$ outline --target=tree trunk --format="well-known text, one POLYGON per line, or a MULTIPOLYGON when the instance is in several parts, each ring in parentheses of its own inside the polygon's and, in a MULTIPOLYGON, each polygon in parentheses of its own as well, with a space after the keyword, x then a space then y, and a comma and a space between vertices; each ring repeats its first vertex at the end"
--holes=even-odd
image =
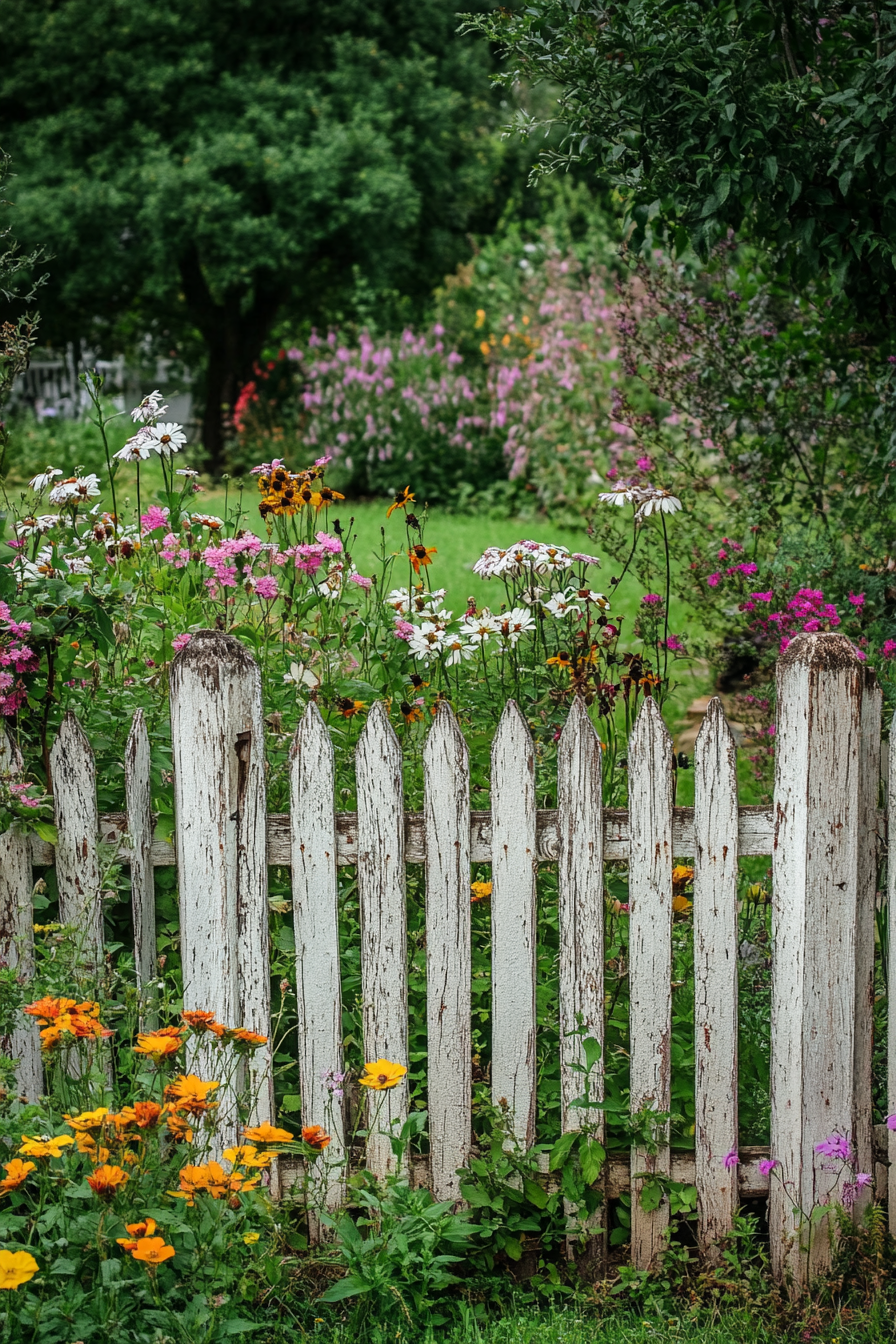
POLYGON ((248 380, 276 316, 282 291, 272 276, 256 277, 251 287, 252 301, 246 309, 243 302, 250 290, 234 287, 228 290, 220 303, 215 300, 207 284, 197 250, 193 249, 181 260, 180 269, 187 306, 206 343, 207 355, 204 382, 204 402, 202 437, 206 469, 217 475, 223 467, 233 408, 241 386, 248 380))

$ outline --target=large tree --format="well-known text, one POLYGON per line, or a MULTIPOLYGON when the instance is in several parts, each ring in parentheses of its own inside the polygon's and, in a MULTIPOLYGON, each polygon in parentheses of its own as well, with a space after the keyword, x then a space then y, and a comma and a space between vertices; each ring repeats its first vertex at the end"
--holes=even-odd
POLYGON ((663 226, 704 253, 728 228, 749 235, 773 249, 798 286, 826 271, 849 302, 855 323, 886 333, 896 316, 896 0, 675 0, 530 0, 524 8, 478 16, 469 26, 482 28, 504 48, 507 77, 552 80, 560 94, 553 120, 567 126, 565 154, 550 156, 544 167, 566 162, 588 163, 603 183, 619 191, 642 235, 663 226))
POLYGON ((392 290, 417 301, 463 257, 467 230, 487 227, 502 204, 502 150, 494 131, 497 108, 489 87, 491 56, 484 44, 457 36, 453 7, 438 0, 189 0, 174 4, 136 0, 0 0, 0 140, 15 164, 16 227, 24 245, 44 241, 53 256, 41 306, 43 339, 55 343, 78 339, 104 351, 146 343, 201 367, 205 393, 204 442, 211 463, 221 462, 223 417, 279 314, 326 322, 363 295, 369 307, 392 290))

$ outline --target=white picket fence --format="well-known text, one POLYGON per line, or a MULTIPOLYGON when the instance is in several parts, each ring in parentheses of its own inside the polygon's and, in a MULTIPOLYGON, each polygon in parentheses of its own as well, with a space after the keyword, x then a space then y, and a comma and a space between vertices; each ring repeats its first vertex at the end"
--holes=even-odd
MULTIPOLYGON (((743 1196, 768 1194, 773 1269, 801 1284, 828 1261, 828 1240, 816 1234, 809 1257, 801 1252, 791 1196, 757 1169, 768 1150, 742 1149, 740 1166, 728 1170, 721 1159, 737 1146, 737 869, 740 855, 773 857, 772 1152, 806 1210, 831 1183, 813 1147, 832 1131, 852 1135, 860 1169, 874 1173, 896 1231, 896 1133, 889 1134, 890 1167, 875 1164, 871 1115, 875 895, 882 848, 889 833, 889 905, 896 906, 896 732, 889 758, 890 823, 880 811, 882 698, 875 681, 840 635, 800 635, 779 662, 774 808, 738 807, 735 745, 718 699, 711 702, 696 743, 694 809, 672 808, 672 741, 653 700, 645 699, 628 746, 629 808, 602 807, 600 744, 583 704, 573 704, 559 743, 557 810, 536 808, 533 741, 519 707, 508 701, 492 743, 491 812, 471 812, 468 749, 450 707, 441 703, 424 745, 424 812, 404 812, 400 747, 382 704, 373 704, 356 749, 357 814, 335 812, 333 746, 316 705, 309 705, 294 737, 289 815, 267 815, 260 671, 236 639, 212 631, 196 633, 171 666, 171 708, 176 818, 175 846, 153 840, 147 731, 141 712, 134 717, 126 754, 127 815, 98 816, 92 751, 74 715, 66 716, 51 753, 58 843, 0 835, 0 958, 29 974, 33 866, 56 864, 61 920, 79 925, 94 959, 103 953, 98 839, 119 843, 131 870, 137 971, 142 984, 153 978, 155 952, 154 867, 177 863, 185 1005, 266 1034, 271 1026, 267 865, 291 866, 297 961, 298 1050, 303 1124, 329 1122, 336 1156, 346 1143, 321 1074, 342 1064, 337 867, 356 864, 361 916, 364 1058, 408 1059, 405 865, 425 864, 429 1117, 431 1144, 428 1177, 437 1199, 455 1199, 472 1143, 470 863, 492 863, 492 1094, 508 1103, 519 1142, 534 1143, 536 1105, 536 870, 556 863, 559 877, 561 1082, 563 1130, 594 1121, 571 1103, 581 1093, 579 1021, 604 1041, 604 860, 627 860, 629 869, 631 1109, 671 1109, 672 868, 675 857, 694 859, 696 1118, 694 1155, 671 1153, 666 1130, 654 1156, 637 1148, 608 1162, 602 1179, 609 1198, 632 1190, 632 1262, 646 1268, 663 1248, 670 1207, 644 1211, 636 1197, 646 1171, 697 1184, 701 1251, 712 1262, 743 1196)), ((28 1026, 14 1036, 22 1092, 37 1096, 42 1082, 36 1031, 28 1026)), ((274 1119, 270 1059, 263 1051, 253 1061, 258 1120, 274 1119)), ((384 1094, 380 1126, 407 1114, 407 1087, 384 1094)), ((387 1139, 374 1136, 367 1147, 368 1166, 383 1173, 393 1159, 387 1139)), ((890 1011, 888 1109, 896 1112, 896 1024, 890 1011)), ((896 983, 896 943, 890 939, 890 984, 896 983)), ((7 769, 16 765, 10 745, 0 738, 7 769)))

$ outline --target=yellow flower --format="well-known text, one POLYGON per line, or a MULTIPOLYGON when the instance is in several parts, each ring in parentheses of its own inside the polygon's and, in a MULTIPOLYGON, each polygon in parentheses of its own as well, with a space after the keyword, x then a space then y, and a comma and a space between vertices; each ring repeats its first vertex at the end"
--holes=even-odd
POLYGON ((40 1136, 34 1137, 22 1136, 22 1145, 18 1151, 22 1156, 39 1158, 50 1157, 57 1158, 62 1156, 62 1148, 74 1144, 75 1140, 67 1135, 55 1136, 40 1136))
POLYGON ((415 501, 415 496, 411 491, 410 486, 406 486, 400 491, 395 494, 393 502, 387 510, 387 520, 396 509, 402 509, 406 508, 407 504, 415 501))
POLYGON ((100 1129, 108 1113, 108 1108, 100 1107, 93 1111, 83 1112, 76 1116, 64 1115, 65 1120, 69 1127, 80 1133, 100 1129))
POLYGON ((483 356, 489 356, 490 352, 490 347, 489 342, 484 340, 480 344, 480 350, 483 356))
POLYGON ((264 1122, 256 1126, 245 1128, 243 1132, 245 1139, 254 1144, 261 1143, 275 1143, 292 1141, 295 1137, 291 1132, 284 1129, 275 1127, 268 1122, 264 1122))
POLYGON ((678 889, 692 882, 694 875, 694 871, 693 867, 682 865, 677 865, 673 868, 672 879, 674 889, 678 889))
POLYGON ((15 1158, 4 1164, 4 1169, 7 1173, 6 1178, 0 1182, 0 1191, 5 1193, 20 1186, 26 1180, 29 1173, 36 1169, 35 1163, 24 1162, 19 1158, 15 1158))
POLYGON ((245 1234, 243 1238, 244 1245, 255 1245, 260 1239, 260 1234, 256 1232, 245 1234))
POLYGON ((0 1290, 10 1290, 15 1289, 32 1279, 39 1269, 38 1263, 31 1254, 26 1251, 18 1251, 0 1250, 0 1290))
POLYGON ((245 1144, 224 1150, 223 1157, 234 1166, 243 1166, 253 1168, 263 1168, 269 1166, 272 1160, 272 1153, 260 1154, 255 1146, 251 1144, 245 1144))
POLYGON ((157 1058, 161 1058, 176 1053, 181 1046, 185 1029, 174 1027, 166 1027, 155 1031, 138 1035, 138 1045, 134 1047, 134 1052, 157 1058))
POLYGON ((675 913, 684 914, 688 913, 692 908, 692 902, 682 895, 673 895, 672 908, 675 913))
POLYGON ((91 1176, 87 1178, 87 1183, 99 1197, 112 1197, 120 1187, 129 1180, 128 1174, 120 1166, 104 1164, 97 1168, 91 1176))
POLYGON ((365 1064, 367 1073, 359 1079, 360 1084, 369 1087, 373 1090, 386 1090, 396 1086, 408 1072, 406 1067, 381 1058, 374 1062, 365 1064))
POLYGON ((131 1253, 133 1259, 152 1265, 156 1265, 161 1263, 175 1255, 175 1249, 165 1244, 161 1237, 148 1237, 138 1239, 131 1253))
POLYGON ((479 881, 471 884, 471 901, 476 902, 488 899, 491 895, 493 886, 492 882, 479 881))
POLYGON ((219 1081, 201 1081, 196 1075, 181 1075, 165 1088, 165 1099, 175 1102, 178 1110, 182 1110, 191 1115, 198 1116, 209 1109, 210 1103, 206 1099, 211 1092, 219 1087, 219 1081))

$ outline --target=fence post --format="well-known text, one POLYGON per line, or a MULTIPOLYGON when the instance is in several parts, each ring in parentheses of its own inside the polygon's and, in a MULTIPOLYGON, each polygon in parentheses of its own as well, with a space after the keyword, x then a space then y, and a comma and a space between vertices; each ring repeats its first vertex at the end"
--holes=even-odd
MULTIPOLYGON (((888 1052, 887 1115, 896 1114, 896 713, 890 725, 887 794, 888 840, 887 874, 888 948, 887 982, 888 988, 888 1052)), ((888 1129, 888 1221, 890 1234, 896 1236, 896 1129, 888 1129)))
POLYGON ((152 858, 153 819, 151 805, 150 747, 143 709, 139 708, 134 715, 125 753, 125 782, 128 832, 131 846, 130 870, 135 964, 138 989, 144 994, 141 1003, 141 1024, 150 1029, 156 1025, 155 994, 145 989, 156 977, 156 930, 154 874, 152 858))
MULTIPOLYGON (((873 670, 865 666, 861 711, 859 852, 858 857, 856 949, 855 1046, 855 1080, 853 1114, 857 1170, 874 1175, 872 1095, 873 1082, 875 936, 875 919, 879 850, 877 829, 881 763, 882 693, 873 670)), ((874 1197, 873 1185, 858 1191, 853 1211, 854 1218, 859 1221, 874 1197)))
MULTIPOLYGON (((184 1008, 211 1010, 219 1021, 267 1035, 270 1031, 270 990, 263 721, 260 671, 247 650, 235 638, 216 631, 198 631, 171 665, 171 715, 184 1008)), ((247 1060, 245 1075, 234 1080, 234 1088, 246 1087, 253 1099, 250 1124, 274 1119, 270 1042, 247 1060)), ((233 1092, 221 1096, 220 1148, 237 1137, 233 1092)), ((211 1056, 197 1048, 190 1067, 211 1068, 211 1056)))
POLYGON ((738 808, 736 746, 717 696, 711 700, 695 745, 695 776, 693 914, 695 972, 695 1052, 696 1074, 695 1159, 699 1208, 698 1239, 702 1255, 712 1264, 720 1263, 720 1241, 731 1233, 738 1195, 736 1168, 726 1169, 723 1158, 738 1145, 738 1061, 737 1038, 738 1016, 738 808))
POLYGON ((808 1229, 792 1206, 799 1206, 806 1218, 815 1206, 839 1197, 842 1185, 835 1161, 815 1152, 815 1145, 835 1132, 852 1138, 856 985, 856 934, 860 792, 859 781, 863 671, 848 639, 834 634, 800 634, 791 643, 778 662, 773 889, 774 929, 771 1040, 771 1150, 783 1179, 770 1182, 769 1211, 772 1269, 779 1283, 791 1278, 797 1291, 830 1266, 830 1228, 826 1219, 808 1229))
POLYGON ((328 1209, 338 1208, 344 1191, 345 1171, 339 1166, 345 1151, 343 1109, 327 1082, 326 1073, 342 1073, 342 1009, 338 913, 337 842, 334 806, 335 756, 331 740, 316 703, 308 706, 294 738, 290 767, 290 825, 293 904, 296 952, 297 1027, 303 1126, 322 1125, 332 1135, 326 1161, 333 1173, 324 1195, 328 1209))
MULTIPOLYGON (((401 748, 381 701, 373 703, 356 749, 356 773, 358 808, 358 862, 357 871, 361 917, 361 969, 365 1058, 371 1063, 381 1057, 408 1066, 406 931, 406 888, 401 748)), ((402 1125, 407 1116, 409 1088, 406 1079, 390 1090, 367 1095, 370 1133, 367 1142, 367 1166, 379 1176, 395 1168, 395 1160, 388 1135, 392 1122, 402 1125)))
POLYGON ((534 774, 534 748, 528 726, 516 703, 510 699, 504 708, 493 743, 491 756, 492 866, 492 1097, 495 1104, 505 1103, 511 1113, 513 1133, 525 1149, 534 1141, 536 1094, 536 804, 534 774))
POLYGON ((425 800, 427 1014, 428 1034, 428 1092, 432 1185, 436 1201, 460 1199, 459 1171, 469 1159, 472 1130, 470 808, 469 751, 450 706, 441 701, 423 749, 425 800))
MULTIPOLYGON (((33 885, 30 854, 29 836, 14 827, 0 834, 0 966, 17 968, 19 980, 27 984, 34 971, 32 893, 33 885)), ((41 1094, 43 1083, 40 1049, 39 1027, 34 1019, 21 1016, 21 1025, 2 1041, 3 1050, 17 1060, 16 1079, 19 1094, 34 1103, 41 1094)), ((21 754, 14 745, 5 726, 0 725, 0 776, 20 774, 23 766, 21 754)))
POLYGON ((98 851, 98 818, 95 765, 92 749, 75 715, 67 710, 50 753, 57 840, 55 851, 55 866, 59 897, 59 915, 62 923, 76 927, 81 935, 80 951, 85 968, 94 972, 103 964, 103 918, 101 880, 98 851))
MULTIPOLYGON (((559 1001, 561 1125, 562 1133, 588 1128, 601 1144, 605 1136, 605 1112, 575 1108, 572 1103, 585 1092, 585 1078, 580 1071, 586 1060, 581 1030, 597 1042, 602 1052, 589 1080, 591 1100, 604 1100, 604 925, 602 772, 601 745, 581 697, 575 697, 558 744, 559 922, 559 1001)), ((589 1221, 589 1238, 585 1250, 590 1275, 598 1278, 604 1257, 605 1239, 604 1209, 600 1207, 589 1221)), ((568 1206, 567 1214, 576 1215, 575 1205, 568 1206)))
MULTIPOLYGON (((642 704, 629 744, 630 873, 629 880, 630 1069, 631 1115, 642 1114, 647 1125, 649 1111, 669 1114, 671 1103, 672 787, 672 742, 655 701, 648 696, 642 704)), ((645 1171, 667 1178, 672 1177, 668 1120, 652 1126, 653 1153, 643 1144, 633 1146, 631 1156, 631 1244, 633 1265, 641 1270, 653 1266, 666 1243, 664 1234, 669 1222, 669 1201, 665 1193, 654 1210, 643 1209, 639 1198, 645 1181, 634 1178, 645 1171)))

